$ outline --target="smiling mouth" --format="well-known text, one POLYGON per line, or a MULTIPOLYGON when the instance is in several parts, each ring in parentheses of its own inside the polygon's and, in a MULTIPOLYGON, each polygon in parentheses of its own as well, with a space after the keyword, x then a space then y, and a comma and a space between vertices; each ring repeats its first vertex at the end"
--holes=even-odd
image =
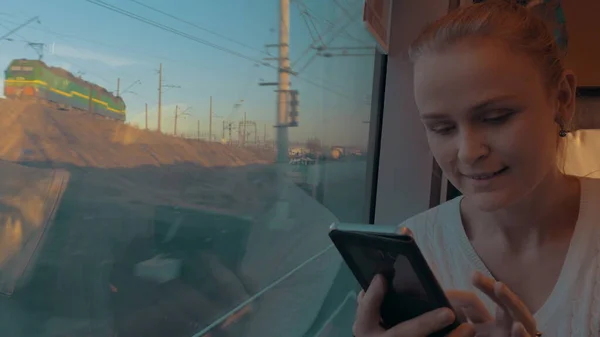
POLYGON ((495 172, 482 174, 471 174, 473 175, 465 174, 464 176, 470 179, 477 180, 488 180, 493 178, 501 174, 502 174, 508 170, 508 166, 503 168, 495 172))

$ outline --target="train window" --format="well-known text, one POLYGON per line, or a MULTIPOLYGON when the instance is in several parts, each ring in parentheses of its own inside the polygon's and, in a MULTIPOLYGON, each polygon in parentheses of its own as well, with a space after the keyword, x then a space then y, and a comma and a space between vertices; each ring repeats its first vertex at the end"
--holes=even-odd
POLYGON ((2 129, 6 145, 0 156, 3 175, 11 184, 0 182, 0 324, 4 336, 66 335, 115 336, 350 336, 357 285, 326 235, 331 222, 369 222, 370 215, 374 146, 382 97, 385 57, 377 51, 376 40, 363 25, 364 1, 279 0, 177 1, 177 7, 166 1, 77 0, 65 8, 44 0, 10 1, 2 6, 0 28, 4 37, 0 61, 6 72, 28 70, 31 77, 1 80, 0 111, 11 126, 2 129))
POLYGON ((13 66, 9 68, 11 69, 9 70, 13 71, 17 71, 28 72, 33 70, 33 67, 27 66, 13 66))

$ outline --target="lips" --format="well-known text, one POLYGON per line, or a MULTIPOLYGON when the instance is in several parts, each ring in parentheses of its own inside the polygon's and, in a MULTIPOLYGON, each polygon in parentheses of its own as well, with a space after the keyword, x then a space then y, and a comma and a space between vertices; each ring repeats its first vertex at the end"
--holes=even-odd
POLYGON ((462 174, 466 177, 470 179, 481 181, 488 180, 493 178, 507 171, 509 167, 505 167, 495 172, 487 173, 467 174, 462 174))

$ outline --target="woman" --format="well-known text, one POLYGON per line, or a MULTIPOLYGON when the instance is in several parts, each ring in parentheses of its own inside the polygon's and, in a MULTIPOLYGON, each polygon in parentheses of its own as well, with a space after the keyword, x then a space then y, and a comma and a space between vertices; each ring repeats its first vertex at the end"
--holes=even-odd
MULTIPOLYGON (((455 10, 426 28, 416 40, 409 53, 414 63, 414 83, 415 99, 433 155, 450 181, 464 195, 405 221, 444 289, 449 290, 448 295, 456 312, 465 323, 450 336, 536 336, 540 330, 547 336, 597 336, 600 322, 600 253, 599 209, 595 205, 600 198, 600 181, 588 178, 576 178, 562 173, 563 162, 557 165, 575 109, 576 76, 564 68, 559 47, 545 24, 522 6, 505 1, 489 1, 455 10)), ((454 313, 446 309, 426 314, 385 331, 379 325, 379 308, 385 287, 383 278, 375 278, 369 290, 360 297, 354 331, 356 337, 397 336, 415 337, 426 336, 452 322, 454 313)))

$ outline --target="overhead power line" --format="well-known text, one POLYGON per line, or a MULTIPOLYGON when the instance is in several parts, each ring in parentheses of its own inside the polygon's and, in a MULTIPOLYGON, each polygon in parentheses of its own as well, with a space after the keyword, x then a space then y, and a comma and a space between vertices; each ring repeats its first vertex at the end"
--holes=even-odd
POLYGON ((162 24, 118 7, 107 3, 101 0, 85 0, 88 2, 136 20, 153 26, 163 30, 180 36, 190 40, 216 49, 247 60, 253 62, 262 63, 258 60, 238 52, 229 49, 205 40, 199 38, 176 29, 162 24))
POLYGON ((312 17, 304 7, 305 7, 305 4, 297 1, 294 2, 300 13, 300 15, 307 28, 313 42, 313 44, 319 43, 324 44, 323 39, 316 26, 312 17), (316 33, 316 38, 314 35, 316 33), (314 30, 314 34, 313 33, 314 30))
POLYGON ((141 6, 181 22, 213 35, 221 38, 230 42, 232 42, 246 48, 256 51, 260 53, 267 54, 266 52, 257 48, 248 45, 218 33, 206 28, 200 26, 192 22, 185 20, 166 12, 146 4, 140 1, 136 0, 129 0, 141 6))
POLYGON ((336 6, 340 8, 345 15, 351 20, 353 20, 352 14, 337 0, 332 0, 336 6))
MULTIPOLYGON (((362 9, 358 8, 354 13, 349 13, 344 16, 349 20, 346 20, 345 24, 340 27, 330 36, 328 40, 324 45, 319 48, 316 48, 316 51, 302 67, 297 72, 301 73, 315 60, 317 56, 323 56, 322 52, 333 47, 329 47, 335 39, 341 34, 345 32, 347 33, 347 29, 350 25, 354 23, 354 17, 357 17, 360 13, 362 9)), ((302 57, 301 57, 293 63, 292 66, 293 67, 302 57)), ((367 55, 361 54, 355 56, 365 56, 367 55)), ((339 56, 337 55, 328 55, 331 56, 339 56)), ((335 3, 340 6, 338 2, 335 3)), ((329 26, 332 28, 334 26, 329 26)), ((302 56, 307 55, 303 54, 302 56)), ((363 47, 357 47, 362 48, 363 47)))
POLYGON ((36 16, 23 23, 9 31, 9 32, 1 36, 0 37, 0 41, 4 40, 5 39, 19 30, 24 27, 31 23, 31 22, 36 21, 40 24, 39 17, 36 16))
MULTIPOLYGON (((101 0, 85 0, 88 2, 126 16, 130 18, 150 25, 163 30, 180 36, 190 40, 216 49, 247 60, 256 63, 278 70, 277 67, 240 53, 199 38, 176 29, 162 24, 144 17, 105 2, 101 0)), ((320 88, 338 95, 350 98, 349 96, 328 88, 308 79, 302 77, 296 74, 291 74, 297 78, 320 88)))
MULTIPOLYGON (((354 22, 350 19, 343 25, 334 33, 333 33, 325 44, 322 49, 327 49, 330 44, 342 33, 346 31, 347 27, 351 25, 354 22)), ((316 58, 319 54, 321 50, 317 49, 317 50, 302 67, 298 72, 300 72, 300 73, 306 69, 316 58)))
MULTIPOLYGON (((64 41, 67 41, 67 39, 81 41, 114 49, 119 51, 128 53, 132 55, 141 56, 152 58, 157 60, 164 61, 175 62, 175 63, 192 65, 195 67, 201 67, 201 65, 184 60, 179 60, 170 58, 149 52, 135 49, 125 46, 114 45, 99 41, 85 38, 71 34, 67 34, 60 32, 55 31, 45 28, 40 28, 33 26, 29 26, 25 29, 31 29, 51 34, 64 41)), ((17 24, 16 22, 9 20, 5 20, 1 20, 8 23, 17 24)))
MULTIPOLYGON (((322 46, 315 46, 314 43, 308 46, 302 51, 300 56, 295 60, 291 63, 292 68, 302 59, 307 55, 309 54, 311 50, 320 47, 324 47, 322 46)), ((341 16, 340 18, 337 18, 335 23, 331 24, 328 25, 324 32, 320 34, 323 37, 327 36, 330 32, 331 33, 337 24, 343 22, 345 17, 341 16)), ((308 8, 305 4, 301 3, 305 11, 308 12, 308 8)))

